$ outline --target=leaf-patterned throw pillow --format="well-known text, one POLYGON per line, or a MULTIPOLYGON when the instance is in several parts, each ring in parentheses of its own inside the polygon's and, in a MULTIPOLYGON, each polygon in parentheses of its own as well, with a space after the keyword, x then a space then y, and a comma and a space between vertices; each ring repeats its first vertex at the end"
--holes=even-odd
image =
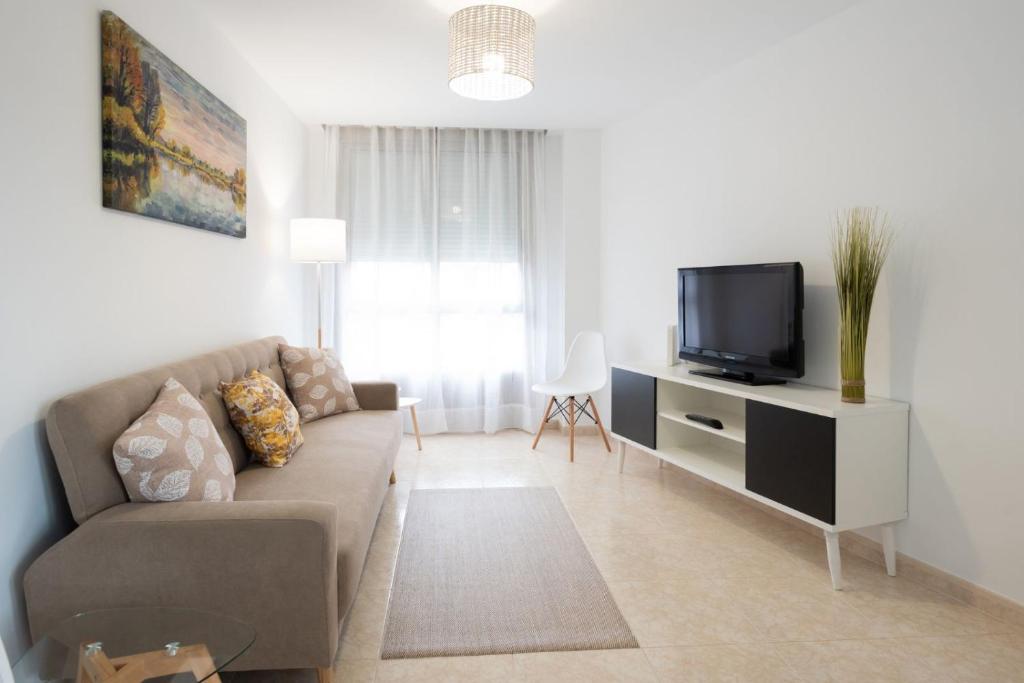
POLYGON ((281 344, 278 349, 287 384, 303 423, 310 422, 333 414, 360 409, 354 390, 333 350, 296 347, 281 344))
POLYGON ((234 465, 203 406, 176 379, 167 380, 149 409, 118 438, 112 449, 115 465, 132 502, 207 501, 232 501, 235 488, 234 465))
POLYGON ((283 389, 267 376, 253 369, 244 379, 233 382, 221 382, 219 386, 232 423, 242 436, 247 446, 261 464, 274 468, 284 466, 303 443, 303 437, 299 428, 299 415, 283 389))

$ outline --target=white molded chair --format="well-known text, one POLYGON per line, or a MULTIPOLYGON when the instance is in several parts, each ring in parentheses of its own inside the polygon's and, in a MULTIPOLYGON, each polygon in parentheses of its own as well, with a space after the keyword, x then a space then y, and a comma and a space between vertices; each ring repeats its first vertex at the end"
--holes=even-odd
POLYGON ((568 352, 563 372, 557 379, 534 385, 532 390, 550 397, 531 448, 535 449, 546 424, 557 414, 565 418, 569 428, 569 461, 574 462, 575 425, 582 412, 595 421, 607 449, 611 453, 610 444, 596 405, 591 395, 604 387, 607 382, 607 367, 603 334, 593 331, 585 331, 577 334, 568 352), (580 404, 578 397, 586 396, 586 400, 580 404))

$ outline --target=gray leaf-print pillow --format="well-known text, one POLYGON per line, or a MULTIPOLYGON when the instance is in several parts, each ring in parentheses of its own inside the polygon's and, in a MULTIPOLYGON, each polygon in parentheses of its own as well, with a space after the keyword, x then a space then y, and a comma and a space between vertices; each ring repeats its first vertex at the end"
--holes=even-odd
POLYGON ((235 488, 235 474, 223 443, 202 406, 177 380, 171 378, 166 381, 152 405, 116 441, 112 449, 115 465, 132 502, 211 501, 231 501, 235 488))
POLYGON ((305 423, 345 411, 360 410, 353 388, 333 350, 294 347, 281 344, 279 348, 280 359, 289 391, 300 415, 301 422, 305 423))

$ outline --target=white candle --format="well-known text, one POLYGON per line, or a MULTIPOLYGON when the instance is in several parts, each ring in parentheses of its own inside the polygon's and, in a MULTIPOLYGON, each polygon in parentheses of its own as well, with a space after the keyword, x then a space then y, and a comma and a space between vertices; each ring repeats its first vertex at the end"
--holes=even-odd
POLYGON ((667 365, 672 366, 679 364, 677 333, 677 324, 669 324, 667 331, 667 365))

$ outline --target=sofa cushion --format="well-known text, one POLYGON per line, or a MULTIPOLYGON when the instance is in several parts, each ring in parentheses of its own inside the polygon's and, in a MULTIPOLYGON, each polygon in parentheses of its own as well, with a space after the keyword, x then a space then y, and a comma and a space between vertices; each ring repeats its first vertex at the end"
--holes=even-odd
POLYGON ((232 501, 235 484, 235 472, 230 456, 205 410, 180 382, 170 377, 148 410, 126 430, 114 444, 113 455, 116 467, 132 502, 207 501, 232 501))
POLYGON ((235 500, 298 500, 335 503, 338 510, 338 589, 339 615, 345 615, 354 598, 362 568, 401 440, 402 426, 401 415, 396 411, 358 411, 339 414, 303 425, 305 443, 286 468, 274 470, 253 465, 237 474, 235 500))
POLYGON ((296 347, 281 344, 279 348, 282 366, 289 390, 296 405, 302 422, 309 422, 341 412, 359 410, 359 404, 352 386, 341 364, 332 349, 323 349, 296 347))
POLYGON ((232 422, 244 439, 247 446, 261 464, 275 468, 283 467, 303 443, 303 436, 300 430, 298 413, 286 394, 273 380, 254 370, 243 379, 231 382, 221 382, 219 387, 232 422))

